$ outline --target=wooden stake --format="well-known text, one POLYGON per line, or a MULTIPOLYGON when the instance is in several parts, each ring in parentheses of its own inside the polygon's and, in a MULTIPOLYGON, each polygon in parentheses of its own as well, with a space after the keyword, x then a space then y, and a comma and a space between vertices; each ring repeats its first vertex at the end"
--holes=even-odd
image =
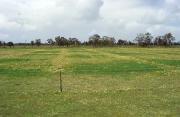
POLYGON ((60 92, 64 91, 63 90, 62 81, 61 69, 60 71, 59 84, 60 92))

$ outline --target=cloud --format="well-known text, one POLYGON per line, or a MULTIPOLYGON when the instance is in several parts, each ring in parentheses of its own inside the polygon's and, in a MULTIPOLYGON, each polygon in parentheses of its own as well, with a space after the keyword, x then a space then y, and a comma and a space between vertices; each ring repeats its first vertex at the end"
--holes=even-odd
POLYGON ((0 41, 4 40, 2 39, 6 39, 10 36, 7 34, 0 33, 0 41))
POLYGON ((142 33, 148 31, 156 35, 171 31, 179 40, 180 36, 178 32, 180 29, 180 24, 178 23, 180 20, 180 3, 176 0, 158 0, 154 1, 150 0, 89 0, 28 0, 0 0, 0 30, 1 34, 9 35, 4 39, 11 40, 17 42, 27 40, 29 41, 33 39, 40 38, 45 41, 47 38, 57 36, 55 35, 60 35, 68 37, 76 37, 82 40, 87 40, 89 35, 96 33, 103 35, 115 36, 117 38, 122 38, 131 40, 134 39, 137 33, 142 33))
POLYGON ((0 15, 0 30, 13 30, 19 28, 20 25, 15 21, 12 20, 7 18, 7 17, 1 14, 0 15))
POLYGON ((99 18, 99 13, 100 9, 103 4, 104 3, 100 0, 78 0, 77 4, 76 8, 77 6, 77 12, 78 14, 76 15, 80 14, 80 16, 82 19, 89 20, 95 20, 99 18))

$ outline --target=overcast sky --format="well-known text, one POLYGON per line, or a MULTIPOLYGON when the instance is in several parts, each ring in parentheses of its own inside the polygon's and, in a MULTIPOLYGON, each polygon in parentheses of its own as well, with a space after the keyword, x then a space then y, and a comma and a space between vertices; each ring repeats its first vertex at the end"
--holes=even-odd
POLYGON ((167 32, 172 32, 176 38, 176 40, 180 41, 180 0, 0 0, 0 40, 19 42, 23 42, 28 41, 39 38, 43 40, 47 40, 49 38, 53 38, 58 35, 69 37, 76 37, 83 41, 83 40, 87 40, 90 35, 97 33, 101 35, 113 36, 117 39, 122 38, 122 39, 133 40, 138 33, 151 32, 154 36, 161 35, 167 32))

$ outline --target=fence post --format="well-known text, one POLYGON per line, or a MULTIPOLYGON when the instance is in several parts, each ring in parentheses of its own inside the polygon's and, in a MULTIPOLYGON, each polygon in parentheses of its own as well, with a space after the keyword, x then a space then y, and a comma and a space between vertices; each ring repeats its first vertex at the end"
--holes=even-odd
POLYGON ((60 74, 59 79, 59 89, 61 93, 63 91, 62 80, 62 75, 61 70, 60 68, 60 72, 59 76, 60 74))

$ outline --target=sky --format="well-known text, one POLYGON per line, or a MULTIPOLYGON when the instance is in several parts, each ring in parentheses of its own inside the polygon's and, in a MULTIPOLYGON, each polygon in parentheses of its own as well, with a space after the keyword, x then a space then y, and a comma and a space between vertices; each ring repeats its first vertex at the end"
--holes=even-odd
POLYGON ((114 37, 117 39, 134 40, 134 39, 138 33, 142 33, 149 32, 153 34, 153 36, 163 35, 164 34, 170 32, 175 36, 177 41, 180 41, 180 0, 0 0, 0 40, 18 42, 31 42, 29 41, 41 38, 45 42, 49 38, 53 38, 58 35, 66 37, 75 37, 83 41, 88 40, 89 36, 95 34, 99 34, 102 36, 109 36, 114 37))

